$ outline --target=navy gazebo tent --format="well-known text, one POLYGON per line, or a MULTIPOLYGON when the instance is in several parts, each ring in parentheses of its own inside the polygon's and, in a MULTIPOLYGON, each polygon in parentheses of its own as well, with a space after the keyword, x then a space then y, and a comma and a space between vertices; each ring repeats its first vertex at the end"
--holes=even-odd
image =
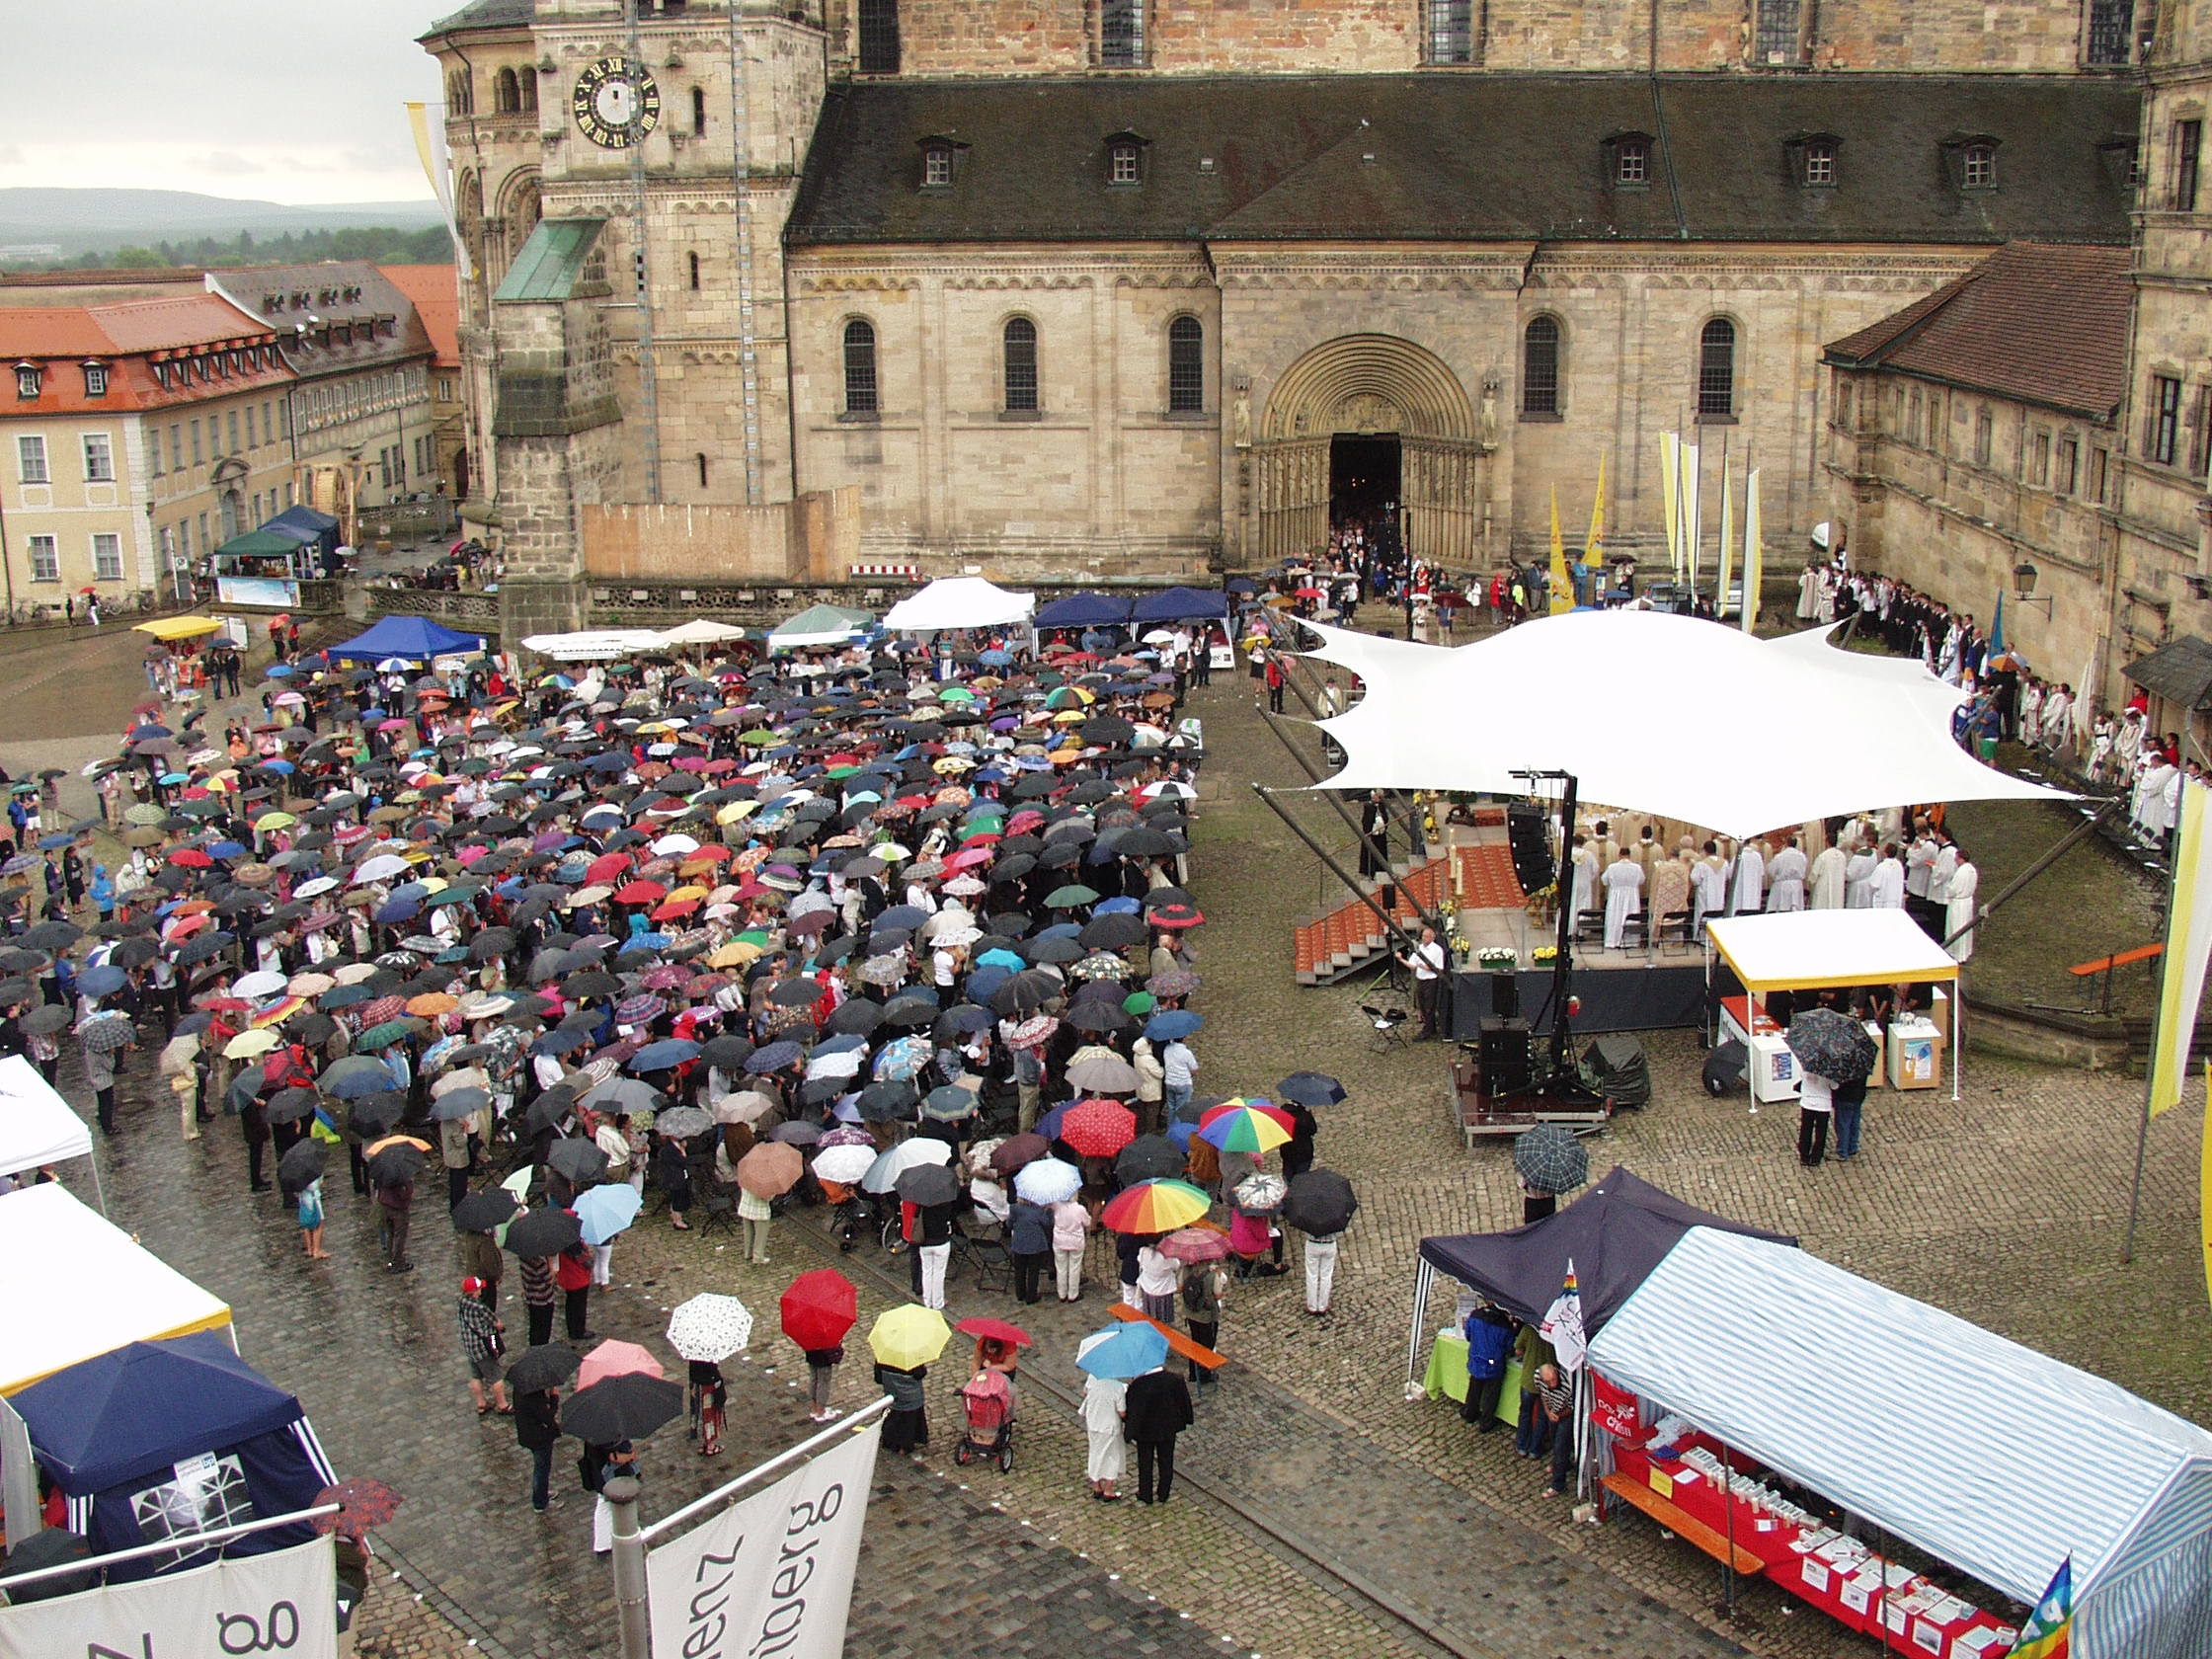
POLYGON ((397 614, 385 616, 359 637, 326 649, 328 657, 377 662, 390 658, 422 663, 440 655, 475 654, 481 651, 484 643, 480 636, 459 633, 425 617, 397 614))
POLYGON ((1134 605, 1133 620, 1138 623, 1216 620, 1225 617, 1227 611, 1225 595, 1220 592, 1178 587, 1142 596, 1134 605))
POLYGON ((1033 617, 1034 625, 1039 629, 1126 625, 1131 620, 1132 600, 1087 592, 1066 595, 1042 606, 1033 617))
MULTIPOLYGON (((98 1555, 255 1519, 306 1510, 336 1477, 296 1398, 271 1383, 235 1353, 220 1332, 200 1332, 163 1341, 132 1343, 56 1373, 11 1397, 27 1427, 35 1459, 68 1498, 69 1530, 86 1537, 98 1555)), ((306 1541, 313 1529, 305 1523, 248 1534, 222 1546, 225 1553, 253 1554, 306 1541)), ((116 1580, 151 1576, 159 1556, 119 1564, 111 1575, 116 1580)))

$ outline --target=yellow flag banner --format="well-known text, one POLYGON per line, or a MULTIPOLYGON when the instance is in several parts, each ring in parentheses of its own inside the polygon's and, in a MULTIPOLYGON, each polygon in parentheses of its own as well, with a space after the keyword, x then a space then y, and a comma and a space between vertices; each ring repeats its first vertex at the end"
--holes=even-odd
POLYGON ((1604 562, 1603 529, 1605 508, 1606 458, 1602 452, 1591 518, 1581 562, 1587 567, 1601 567, 1604 562))
POLYGON ((1713 614, 1716 620, 1725 618, 1727 596, 1733 566, 1734 513, 1730 459, 1724 452, 1722 468, 1718 565, 1713 614))
POLYGON ((474 273, 470 248, 458 228, 449 158, 444 135, 444 106, 438 105, 434 119, 430 105, 408 101, 405 108, 418 156, 438 204, 453 247, 459 276, 464 280, 473 280, 474 273))
POLYGON ((1764 558, 1761 489, 1761 469, 1750 470, 1746 483, 1742 626, 1745 633, 1754 633, 1759 610, 1764 558))
POLYGON ((1679 582, 1682 566, 1679 503, 1680 475, 1679 438, 1674 433, 1661 434, 1661 481, 1666 541, 1672 577, 1679 582))
POLYGON ((2212 950, 2212 847, 2207 847, 2207 817, 2212 808, 2212 789, 2194 782, 2184 782, 2174 851, 2172 884, 2148 1095, 2149 1109, 2153 1117, 2172 1107, 2180 1098, 2206 975, 2207 953, 2212 950))
POLYGON ((1575 607, 1575 593, 1571 575, 1567 565, 1559 517, 1556 489, 1553 485, 1550 494, 1550 557, 1548 577, 1548 614, 1557 615, 1571 612, 1575 607))

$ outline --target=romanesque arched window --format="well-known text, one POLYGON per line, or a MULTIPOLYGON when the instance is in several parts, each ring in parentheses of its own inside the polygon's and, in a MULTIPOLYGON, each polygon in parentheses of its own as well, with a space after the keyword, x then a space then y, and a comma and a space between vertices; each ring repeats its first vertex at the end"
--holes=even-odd
POLYGON ((855 318, 845 324, 842 344, 843 361, 844 412, 855 415, 872 415, 880 412, 875 331, 867 320, 855 318))
POLYGON ((1004 325, 1002 361, 1003 407, 1007 412, 1034 412, 1041 408, 1038 363, 1038 332, 1033 320, 1015 316, 1004 325))
POLYGON ((1697 414, 1702 418, 1732 418, 1735 413, 1735 371, 1736 328, 1727 318, 1713 318, 1704 325, 1700 335, 1697 394, 1697 414))
POLYGON ((1204 326, 1195 316, 1183 315, 1172 320, 1168 332, 1168 408, 1171 413, 1201 413, 1205 409, 1204 326))
POLYGON ((1524 333, 1522 376, 1522 411, 1525 415, 1555 416, 1560 415, 1561 363, 1561 331, 1557 319, 1547 315, 1540 315, 1529 322, 1524 333))

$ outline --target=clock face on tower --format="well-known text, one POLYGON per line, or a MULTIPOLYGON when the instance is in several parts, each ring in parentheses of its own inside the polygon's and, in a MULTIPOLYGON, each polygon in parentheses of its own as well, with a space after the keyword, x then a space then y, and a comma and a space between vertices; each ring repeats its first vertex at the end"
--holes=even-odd
POLYGON ((578 79, 571 99, 575 119, 586 138, 604 148, 623 148, 639 141, 657 126, 660 113, 659 89, 645 65, 620 56, 608 56, 591 63, 578 79))

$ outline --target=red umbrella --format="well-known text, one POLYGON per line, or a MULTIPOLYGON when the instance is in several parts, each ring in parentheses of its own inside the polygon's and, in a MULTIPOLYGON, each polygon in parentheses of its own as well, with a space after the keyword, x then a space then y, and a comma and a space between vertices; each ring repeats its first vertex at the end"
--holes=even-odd
POLYGON ((588 883, 604 883, 614 881, 632 866, 628 855, 618 852, 602 854, 589 865, 586 879, 588 883))
POLYGON ((316 1495, 315 1508, 334 1503, 342 1506, 337 1514, 317 1518, 314 1524, 318 1532, 335 1533, 358 1540, 364 1533, 391 1520, 402 1500, 399 1494, 383 1482, 370 1477, 356 1477, 335 1485, 326 1487, 316 1495))
POLYGON ((1128 1107, 1107 1099, 1089 1099, 1074 1103, 1062 1118, 1059 1135, 1069 1146, 1085 1156, 1112 1156, 1136 1139, 1137 1117, 1128 1107))
POLYGON ((953 1327, 958 1332, 980 1338, 990 1339, 1019 1346, 1033 1346, 1035 1340, 1022 1328, 1009 1322, 990 1316, 971 1316, 953 1327))
POLYGON ((803 1350, 812 1351, 837 1346, 857 1322, 857 1289, 842 1275, 831 1268, 810 1271, 796 1279, 780 1299, 782 1332, 803 1350))
POLYGON ((612 896, 616 902, 626 904, 646 904, 658 902, 666 896, 667 889, 658 883, 641 880, 634 880, 617 889, 612 896))
POLYGON ((196 847, 184 847, 167 854, 167 862, 178 867, 199 869, 210 868, 214 861, 206 851, 196 847))

